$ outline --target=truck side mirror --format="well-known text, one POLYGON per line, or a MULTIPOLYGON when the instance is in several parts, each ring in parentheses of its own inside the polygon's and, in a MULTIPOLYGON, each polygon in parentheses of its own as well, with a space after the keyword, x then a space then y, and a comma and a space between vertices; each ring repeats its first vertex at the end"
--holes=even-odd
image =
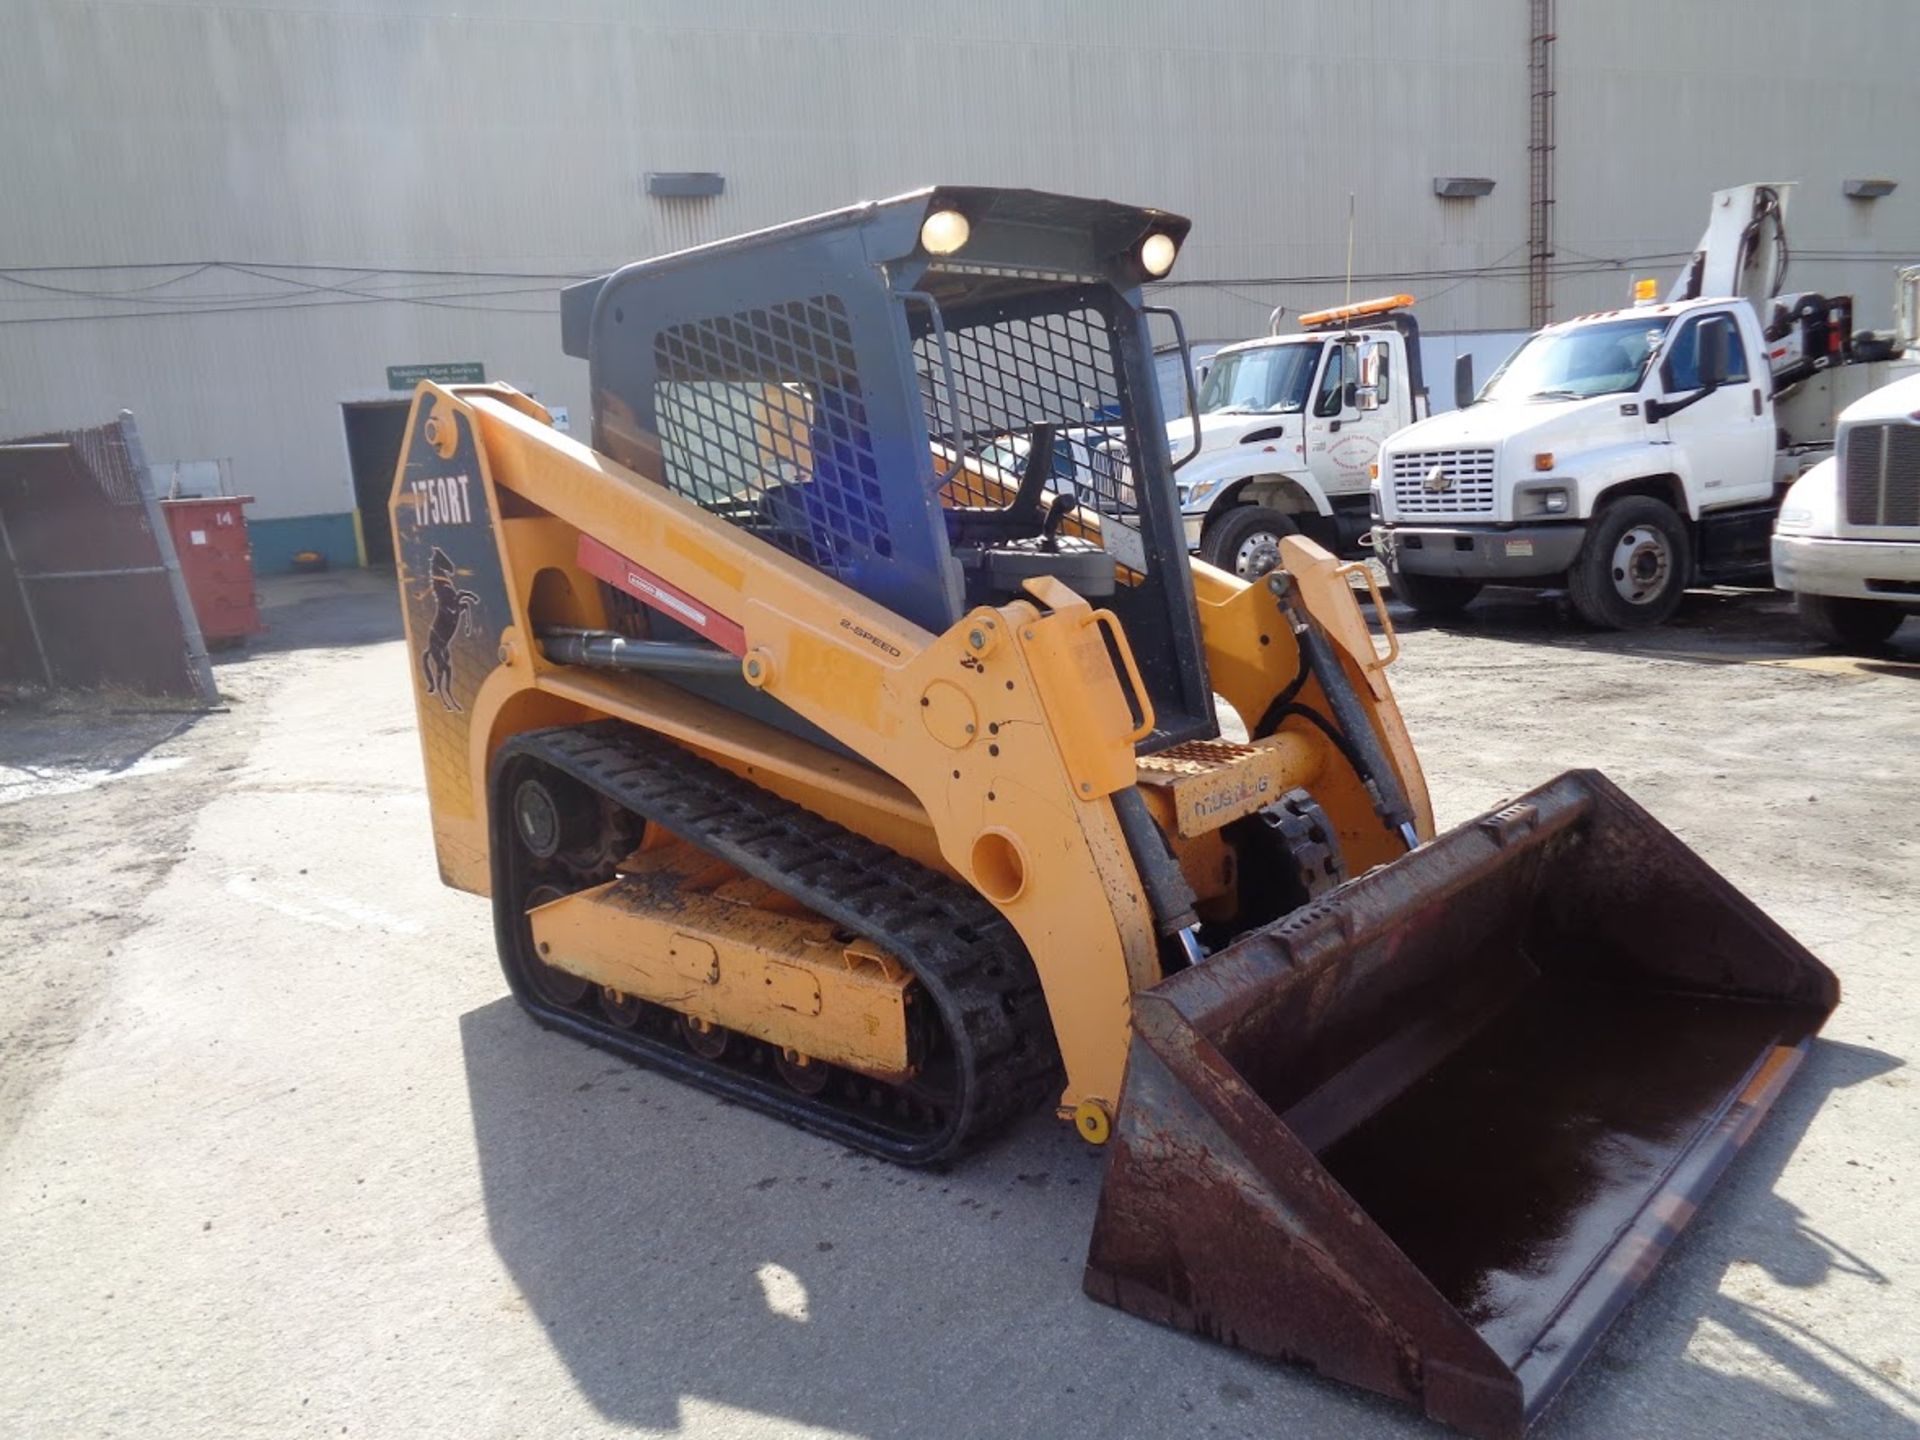
POLYGON ((1357 408, 1364 412, 1377 410, 1390 398, 1389 377, 1389 349, 1382 341, 1366 341, 1361 348, 1358 369, 1359 380, 1355 400, 1357 408))
POLYGON ((1700 386, 1703 390, 1712 391, 1725 383, 1729 360, 1729 333, 1731 322, 1729 318, 1715 317, 1701 324, 1699 332, 1698 370, 1700 386))
POLYGON ((1465 409, 1473 403, 1476 393, 1474 383, 1473 362, 1471 354, 1461 354, 1456 357, 1454 365, 1454 398, 1456 408, 1465 409))

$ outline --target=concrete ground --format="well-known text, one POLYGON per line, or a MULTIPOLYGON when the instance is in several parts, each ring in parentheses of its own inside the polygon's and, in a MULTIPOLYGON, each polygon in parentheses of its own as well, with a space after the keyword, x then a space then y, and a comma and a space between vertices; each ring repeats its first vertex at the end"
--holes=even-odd
MULTIPOLYGON (((379 580, 350 574, 269 585, 271 635, 219 667, 230 711, 197 720, 94 708, 0 717, 0 1435, 29 1436, 870 1436, 1441 1435, 1384 1401, 1134 1320, 1082 1298, 1079 1282, 1100 1160, 1045 1117, 950 1173, 910 1173, 874 1163, 535 1029, 504 995, 484 904, 436 882, 396 610, 379 580)), ((1867 663, 1818 656, 1771 595, 1693 596, 1674 628, 1638 641, 1578 633, 1537 599, 1486 599, 1450 628, 1408 628, 1396 681, 1445 826, 1570 766, 1600 766, 1834 966, 1847 995, 1794 1087, 1541 1429, 1543 1436, 1909 1436, 1920 1426, 1920 1142, 1911 1064, 1919 1051, 1920 621, 1867 663)))

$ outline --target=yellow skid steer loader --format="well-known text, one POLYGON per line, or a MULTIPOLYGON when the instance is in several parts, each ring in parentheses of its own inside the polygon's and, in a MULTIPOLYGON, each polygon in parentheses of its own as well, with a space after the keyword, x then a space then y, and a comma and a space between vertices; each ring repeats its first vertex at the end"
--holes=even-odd
POLYGON ((1421 773, 1386 677, 1393 632, 1369 633, 1349 568, 1296 537, 1252 584, 1187 558, 1142 287, 1170 271, 1189 225, 1166 212, 1028 191, 943 187, 633 264, 563 293, 562 344, 591 371, 592 445, 559 434, 540 405, 504 386, 419 386, 391 507, 438 861, 447 884, 490 897, 507 983, 538 1022, 779 1118, 904 1165, 947 1161, 1043 1103, 1111 1153, 1085 1279, 1097 1299, 1395 1396, 1475 1435, 1518 1436, 1549 1404, 1778 1094, 1838 998, 1834 976, 1600 776, 1573 772, 1437 840, 1421 773))

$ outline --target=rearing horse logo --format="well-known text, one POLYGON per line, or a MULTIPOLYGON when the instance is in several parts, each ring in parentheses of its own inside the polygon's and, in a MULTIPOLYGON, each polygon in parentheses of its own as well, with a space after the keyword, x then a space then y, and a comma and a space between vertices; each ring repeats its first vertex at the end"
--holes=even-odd
POLYGON ((462 708, 452 695, 452 666, 450 646, 457 632, 472 635, 474 627, 473 613, 480 608, 480 597, 474 592, 456 587, 454 580, 455 566, 450 557, 436 545, 428 558, 435 612, 421 657, 423 675, 428 692, 437 696, 448 710, 457 711, 462 708))

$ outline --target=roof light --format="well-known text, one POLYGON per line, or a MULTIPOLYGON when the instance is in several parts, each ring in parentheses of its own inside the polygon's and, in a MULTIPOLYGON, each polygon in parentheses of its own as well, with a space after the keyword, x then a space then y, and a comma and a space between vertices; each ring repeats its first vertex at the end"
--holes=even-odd
POLYGON ((1139 257, 1143 268, 1150 274, 1157 277, 1164 276, 1172 269, 1177 253, 1177 245, 1171 236, 1161 232, 1154 232, 1145 237, 1139 248, 1139 257))
POLYGON ((1298 319, 1303 329, 1362 316, 1381 313, 1414 305, 1416 298, 1409 294, 1398 294, 1302 314, 1298 319))
POLYGON ((930 254, 947 255, 955 253, 967 243, 970 235, 970 224, 965 215, 956 210, 947 209, 931 212, 924 221, 920 231, 920 243, 930 254))
POLYGON ((1633 287, 1633 299, 1636 305, 1657 304, 1659 283, 1656 278, 1642 278, 1635 281, 1633 287))

